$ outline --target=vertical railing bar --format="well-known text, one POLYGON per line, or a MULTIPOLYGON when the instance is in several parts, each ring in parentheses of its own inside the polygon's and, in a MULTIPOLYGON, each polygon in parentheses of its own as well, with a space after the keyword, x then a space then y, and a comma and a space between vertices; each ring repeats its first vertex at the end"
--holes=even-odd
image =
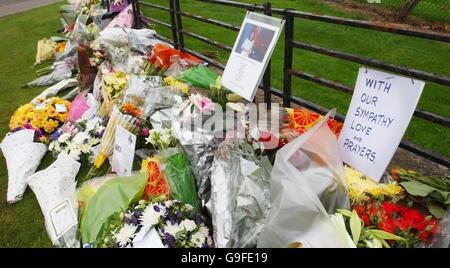
POLYGON ((177 26, 178 37, 180 49, 181 51, 184 47, 184 37, 182 21, 181 8, 179 0, 175 0, 175 10, 176 10, 175 14, 177 26))
POLYGON ((284 55, 284 67, 283 72, 284 76, 283 85, 283 107, 290 107, 291 97, 291 89, 292 77, 289 71, 292 67, 293 55, 293 50, 292 43, 294 35, 294 18, 292 14, 286 9, 285 18, 285 32, 284 55))
POLYGON ((174 0, 169 0, 169 11, 171 23, 172 27, 171 28, 174 44, 175 49, 180 49, 180 45, 178 37, 178 30, 176 20, 175 7, 174 0))
MULTIPOLYGON (((263 78, 263 83, 264 97, 264 101, 267 105, 268 109, 271 109, 271 90, 270 92, 271 86, 271 61, 270 59, 268 63, 263 78)), ((270 2, 267 2, 263 4, 264 8, 264 14, 268 16, 272 16, 271 7, 272 7, 270 2)))

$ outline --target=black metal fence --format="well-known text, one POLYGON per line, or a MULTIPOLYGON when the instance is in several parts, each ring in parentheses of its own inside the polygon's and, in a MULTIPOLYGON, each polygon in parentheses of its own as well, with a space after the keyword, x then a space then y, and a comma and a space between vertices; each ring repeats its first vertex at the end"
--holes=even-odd
MULTIPOLYGON (((300 42, 294 39, 294 28, 295 18, 298 18, 378 31, 443 42, 450 43, 450 35, 428 31, 420 31, 407 28, 385 26, 381 24, 372 22, 320 15, 288 9, 273 8, 270 2, 261 5, 236 2, 225 0, 196 0, 201 2, 238 8, 256 12, 260 12, 270 16, 274 14, 282 16, 285 20, 284 39, 284 51, 283 86, 282 90, 272 87, 271 82, 271 64, 269 63, 264 75, 261 88, 264 92, 264 101, 270 105, 272 94, 282 98, 284 107, 290 107, 294 103, 321 114, 327 113, 329 109, 296 96, 292 96, 291 90, 292 86, 292 77, 303 79, 323 86, 349 94, 353 94, 353 89, 349 86, 304 72, 293 69, 293 49, 300 49, 323 55, 388 71, 450 87, 450 78, 445 76, 431 73, 396 65, 370 58, 338 51, 300 42)), ((172 44, 176 48, 191 54, 220 69, 224 69, 224 65, 217 61, 184 46, 184 37, 188 36, 229 52, 232 48, 221 43, 198 34, 183 29, 183 17, 218 26, 228 30, 238 32, 240 27, 217 20, 183 11, 179 0, 168 0, 169 6, 167 7, 141 1, 133 0, 132 2, 135 18, 135 27, 139 28, 146 26, 150 23, 158 24, 170 29, 173 37, 169 38, 157 35, 159 39, 172 44), (144 6, 168 12, 171 24, 152 18, 143 16, 139 10, 144 6)), ((400 147, 437 163, 450 167, 450 159, 424 149, 406 140, 402 140, 400 147)), ((413 116, 450 128, 450 119, 446 117, 427 111, 416 109, 413 116)), ((338 113, 335 118, 340 121, 344 121, 345 117, 338 113)))

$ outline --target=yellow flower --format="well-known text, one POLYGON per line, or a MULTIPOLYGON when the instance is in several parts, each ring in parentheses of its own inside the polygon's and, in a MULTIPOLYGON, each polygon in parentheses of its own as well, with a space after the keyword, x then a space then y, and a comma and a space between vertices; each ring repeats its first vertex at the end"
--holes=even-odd
POLYGON ((59 122, 51 119, 50 119, 43 124, 43 128, 45 132, 50 133, 54 131, 56 127, 57 128, 59 124, 59 122))
POLYGON ((68 117, 68 113, 58 113, 58 115, 54 118, 61 122, 63 122, 63 123, 67 121, 68 117))
POLYGON ((387 183, 389 184, 378 183, 371 179, 365 176, 361 172, 357 171, 350 167, 346 166, 344 168, 346 178, 349 185, 349 196, 353 203, 361 203, 370 199, 371 198, 380 199, 384 197, 394 198, 403 194, 403 188, 395 183, 387 183))
POLYGON ((47 111, 47 115, 50 117, 55 117, 58 113, 54 107, 50 105, 49 107, 48 105, 47 111))
POLYGON ((182 82, 177 80, 173 77, 171 76, 165 77, 163 81, 166 86, 169 86, 180 91, 185 94, 189 94, 189 88, 188 84, 182 82))

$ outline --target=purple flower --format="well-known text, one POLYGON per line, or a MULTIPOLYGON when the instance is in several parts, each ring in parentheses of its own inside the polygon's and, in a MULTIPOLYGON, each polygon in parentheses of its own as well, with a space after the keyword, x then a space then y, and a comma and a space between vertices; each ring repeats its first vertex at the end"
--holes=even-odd
POLYGON ((150 130, 147 128, 143 128, 141 131, 141 136, 146 137, 148 137, 150 134, 150 130))
POLYGON ((176 212, 176 216, 179 218, 183 217, 182 216, 182 212, 183 211, 179 210, 176 212))
POLYGON ((134 124, 136 127, 140 127, 141 126, 141 122, 138 120, 137 119, 134 123, 134 124))
POLYGON ((200 214, 199 213, 195 213, 193 216, 193 219, 196 224, 198 224, 202 223, 202 218, 200 214))
POLYGON ((166 232, 165 234, 164 232, 164 238, 165 244, 171 248, 174 248, 176 244, 176 240, 175 237, 174 237, 170 234, 166 232))
POLYGON ((55 141, 58 140, 59 137, 61 136, 62 132, 61 130, 59 130, 55 131, 51 136, 51 139, 55 141))
POLYGON ((159 212, 160 212, 160 210, 159 206, 156 205, 153 207, 154 211, 159 212))

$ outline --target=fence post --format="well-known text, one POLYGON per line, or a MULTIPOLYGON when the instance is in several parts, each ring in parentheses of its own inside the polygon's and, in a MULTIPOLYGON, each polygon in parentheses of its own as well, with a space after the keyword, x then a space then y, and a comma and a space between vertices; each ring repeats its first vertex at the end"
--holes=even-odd
POLYGON ((169 4, 170 10, 169 10, 171 22, 171 26, 172 36, 174 44, 175 49, 179 49, 180 47, 179 41, 178 38, 178 30, 176 20, 175 7, 174 0, 169 0, 169 4))
POLYGON ((292 45, 294 33, 294 18, 292 14, 286 9, 285 16, 285 23, 284 58, 284 65, 283 72, 284 76, 283 85, 283 107, 290 107, 291 91, 291 87, 292 77, 289 71, 292 67, 293 55, 293 49, 292 45))
POLYGON ((398 21, 402 22, 414 9, 421 0, 411 0, 407 2, 403 9, 402 9, 397 17, 397 21, 398 21))
POLYGON ((134 23, 133 28, 138 29, 140 29, 142 25, 141 24, 140 8, 139 5, 138 0, 131 0, 132 9, 133 13, 133 17, 134 23))
POLYGON ((175 12, 177 27, 178 36, 179 44, 179 48, 177 49, 182 50, 184 47, 184 36, 182 23, 182 19, 181 8, 179 0, 175 0, 175 12))
MULTIPOLYGON (((263 78, 263 83, 264 97, 264 101, 267 105, 268 109, 271 109, 271 61, 270 59, 268 63, 263 78)), ((267 2, 263 4, 264 10, 264 14, 268 16, 272 16, 272 14, 271 7, 272 7, 270 2, 267 2)))

